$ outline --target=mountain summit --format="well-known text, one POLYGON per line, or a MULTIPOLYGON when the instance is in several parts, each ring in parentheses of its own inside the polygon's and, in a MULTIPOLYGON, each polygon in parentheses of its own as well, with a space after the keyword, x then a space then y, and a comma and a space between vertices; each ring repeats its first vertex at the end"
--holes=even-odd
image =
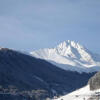
POLYGON ((48 61, 54 64, 59 67, 64 69, 67 70, 82 72, 91 72, 98 71, 100 68, 100 56, 97 54, 95 54, 90 51, 86 48, 81 45, 80 44, 73 41, 67 40, 69 41, 65 41, 61 43, 54 48, 50 48, 42 49, 35 51, 31 52, 32 55, 38 58, 47 60, 48 61))
POLYGON ((86 49, 78 43, 76 43, 73 41, 67 40, 69 41, 65 41, 57 46, 56 49, 58 53, 59 54, 66 57, 76 59, 80 59, 81 61, 85 61, 91 63, 93 63, 93 60, 87 49, 86 49))

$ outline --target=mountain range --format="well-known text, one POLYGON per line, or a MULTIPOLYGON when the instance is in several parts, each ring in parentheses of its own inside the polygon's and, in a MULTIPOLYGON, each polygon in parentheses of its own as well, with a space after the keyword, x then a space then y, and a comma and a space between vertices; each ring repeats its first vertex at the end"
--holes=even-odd
POLYGON ((11 49, 5 48, 1 48, 0 51, 0 99, 3 100, 26 100, 24 99, 31 100, 46 100, 47 96, 48 98, 52 98, 55 96, 63 95, 73 91, 86 85, 90 77, 94 75, 96 73, 79 73, 74 71, 64 70, 44 60, 19 52, 11 49))
POLYGON ((45 100, 48 98, 52 98, 56 96, 59 96, 67 94, 80 88, 81 88, 87 84, 89 79, 98 71, 100 70, 100 58, 99 54, 95 54, 90 51, 78 43, 73 42, 75 41, 69 41, 69 40, 60 44, 54 48, 43 49, 31 52, 32 53, 27 53, 14 50, 7 48, 0 48, 0 99, 5 100, 45 100))

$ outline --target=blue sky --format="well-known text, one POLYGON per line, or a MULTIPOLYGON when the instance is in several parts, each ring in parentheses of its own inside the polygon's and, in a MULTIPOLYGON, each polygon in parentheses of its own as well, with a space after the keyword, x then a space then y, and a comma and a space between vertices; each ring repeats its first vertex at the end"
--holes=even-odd
POLYGON ((92 51, 99 53, 100 53, 100 0, 0 0, 0 46, 2 47, 6 47, 13 48, 19 50, 30 51, 42 48, 54 47, 55 46, 61 42, 67 40, 73 40, 85 46, 92 51))

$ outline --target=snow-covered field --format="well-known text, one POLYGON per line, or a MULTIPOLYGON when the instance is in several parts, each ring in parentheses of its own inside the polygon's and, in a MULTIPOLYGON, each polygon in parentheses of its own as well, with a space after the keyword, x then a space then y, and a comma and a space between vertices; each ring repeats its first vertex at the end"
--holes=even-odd
MULTIPOLYGON (((71 93, 61 97, 57 99, 53 99, 56 100, 87 100, 93 95, 97 95, 95 94, 100 92, 100 89, 94 91, 90 91, 89 85, 88 85, 84 87, 71 93)), ((93 98, 93 100, 94 100, 94 99, 93 98)))

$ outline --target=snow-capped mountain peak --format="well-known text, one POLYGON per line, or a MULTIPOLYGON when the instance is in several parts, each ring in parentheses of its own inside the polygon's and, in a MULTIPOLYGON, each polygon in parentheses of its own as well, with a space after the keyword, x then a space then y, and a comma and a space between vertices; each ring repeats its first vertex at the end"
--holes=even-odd
POLYGON ((68 40, 66 41, 65 41, 61 43, 56 47, 61 48, 65 49, 63 48, 70 46, 71 46, 75 48, 84 48, 78 43, 74 43, 76 42, 68 40))
POLYGON ((67 40, 69 41, 65 41, 60 44, 56 47, 57 53, 63 56, 71 58, 76 58, 81 60, 84 61, 93 63, 94 62, 90 54, 87 52, 88 50, 78 43, 76 43, 73 41, 67 40))
POLYGON ((56 48, 57 51, 60 55, 68 57, 76 58, 75 55, 75 53, 78 53, 73 51, 76 51, 74 50, 82 47, 82 46, 77 43, 76 43, 73 41, 67 40, 69 41, 65 41, 59 44, 56 48))
POLYGON ((97 59, 96 56, 98 56, 92 53, 86 48, 81 45, 80 44, 73 41, 67 40, 69 41, 65 41, 56 46, 57 47, 52 48, 42 49, 35 51, 31 52, 32 55, 38 58, 44 59, 52 63, 57 65, 57 66, 66 70, 70 70, 79 71, 81 67, 84 71, 87 71, 87 68, 93 68, 94 71, 94 67, 97 66, 97 67, 100 66, 100 58, 99 54, 97 59))

